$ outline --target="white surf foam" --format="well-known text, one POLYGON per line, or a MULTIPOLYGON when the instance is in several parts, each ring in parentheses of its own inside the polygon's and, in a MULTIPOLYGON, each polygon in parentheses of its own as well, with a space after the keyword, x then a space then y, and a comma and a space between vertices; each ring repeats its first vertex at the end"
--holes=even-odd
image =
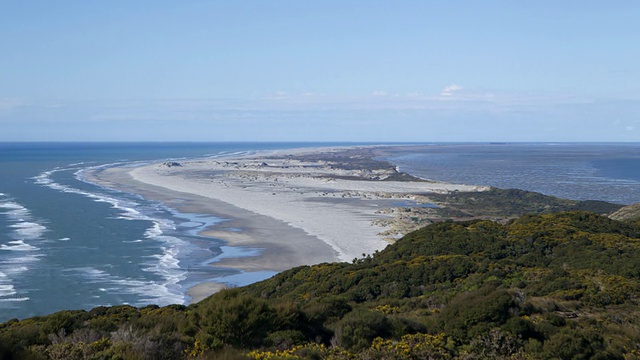
POLYGON ((0 284, 0 298, 15 295, 16 293, 14 286, 10 284, 0 284))
POLYGON ((0 250, 15 251, 30 251, 39 250, 38 248, 28 244, 24 243, 25 242, 21 240, 18 240, 14 241, 9 241, 8 244, 1 244, 0 246, 0 250))
MULTIPOLYGON (((144 270, 156 273, 165 277, 178 277, 178 280, 184 280, 183 275, 187 275, 179 266, 179 261, 176 257, 179 251, 175 247, 173 248, 162 247, 163 253, 149 256, 149 257, 158 260, 151 263, 147 263, 148 267, 144 268, 144 270)), ((176 281, 171 283, 178 283, 176 281)))
MULTIPOLYGON (((161 285, 168 294, 183 294, 184 290, 179 286, 180 282, 186 280, 188 272, 180 267, 179 257, 180 253, 180 249, 185 247, 188 244, 176 237, 158 234, 151 238, 164 244, 161 249, 163 253, 149 256, 152 260, 145 263, 144 271, 150 272, 160 276, 164 280, 161 285)), ((184 301, 184 295, 181 300, 184 301)))
POLYGON ((11 228, 15 229, 14 232, 20 238, 28 240, 32 240, 40 238, 47 231, 46 227, 40 224, 30 221, 26 221, 18 223, 8 226, 11 228))
POLYGON ((5 216, 10 224, 7 228, 11 230, 7 235, 12 240, 5 243, 0 244, 0 302, 20 302, 29 300, 29 297, 25 296, 24 290, 16 290, 14 280, 31 269, 29 264, 40 260, 40 258, 45 255, 37 251, 41 249, 28 242, 36 240, 41 240, 44 234, 48 230, 41 220, 35 219, 30 210, 20 204, 3 193, 3 199, 0 203, 0 214, 5 216))
POLYGON ((17 224, 11 225, 10 227, 18 229, 19 235, 40 237, 46 228, 43 224, 35 223, 30 210, 24 206, 10 199, 0 203, 0 212, 6 216, 10 222, 20 222, 17 224))
POLYGON ((124 286, 130 291, 129 294, 140 295, 140 300, 139 305, 154 303, 161 306, 172 304, 186 304, 186 299, 184 294, 171 292, 168 287, 164 284, 148 281, 142 281, 129 278, 127 279, 119 279, 116 283, 124 286))
POLYGON ((150 304, 157 304, 162 306, 172 304, 184 304, 186 299, 182 292, 172 292, 165 284, 147 280, 120 277, 110 274, 105 271, 88 267, 71 269, 75 272, 79 273, 85 282, 100 284, 99 291, 111 294, 120 294, 135 295, 139 297, 139 301, 135 302, 134 305, 139 306, 150 304))
POLYGON ((24 209, 24 207, 14 202, 10 201, 5 201, 7 202, 0 203, 0 209, 24 209))
MULTIPOLYGON (((121 214, 118 217, 118 219, 133 220, 141 220, 152 221, 156 220, 139 212, 136 208, 141 205, 136 202, 100 193, 86 191, 62 184, 56 182, 51 179, 51 175, 57 172, 75 170, 74 168, 57 168, 57 169, 46 171, 34 177, 35 183, 41 185, 66 193, 71 193, 81 195, 91 199, 97 202, 109 203, 113 208, 119 210, 121 214)), ((80 177, 81 170, 74 172, 76 179, 89 183, 80 177)), ((96 167, 96 168, 106 166, 106 165, 96 167)))
MULTIPOLYGON (((71 168, 59 168, 43 172, 34 178, 35 183, 61 192, 78 194, 99 202, 109 203, 119 213, 116 219, 152 221, 152 225, 144 232, 144 238, 138 239, 127 239, 122 242, 133 243, 155 241, 159 243, 160 254, 150 256, 144 264, 143 271, 155 274, 160 277, 161 281, 148 281, 130 278, 126 279, 113 277, 106 273, 95 269, 87 272, 84 276, 88 277, 89 281, 93 281, 115 285, 108 290, 140 295, 141 300, 161 304, 184 303, 186 296, 180 283, 187 279, 188 272, 180 267, 179 259, 182 250, 188 248, 188 243, 172 236, 168 236, 167 232, 177 229, 175 224, 172 220, 148 216, 141 211, 141 204, 133 200, 118 196, 119 192, 111 189, 101 188, 105 190, 93 192, 58 183, 52 179, 52 175, 60 171, 73 171, 77 180, 97 186, 102 187, 85 179, 84 172, 93 169, 129 165, 122 163, 114 163, 105 165, 87 167, 83 169, 71 168)), ((170 210, 159 206, 158 211, 166 211, 170 210)))
POLYGON ((5 273, 0 271, 0 302, 19 302, 29 300, 29 297, 15 297, 18 293, 13 284, 13 279, 5 273))
POLYGON ((6 252, 2 251, 2 256, 0 262, 0 302, 20 302, 29 300, 29 297, 24 296, 24 290, 19 290, 15 288, 14 280, 20 277, 25 272, 30 270, 28 264, 39 260, 42 254, 33 254, 30 250, 31 246, 20 241, 11 241, 8 245, 4 244, 0 246, 0 250, 10 250, 6 252))
MULTIPOLYGON (((96 281, 122 285, 124 287, 130 287, 134 290, 127 290, 121 287, 118 291, 126 291, 131 294, 144 294, 144 298, 150 302, 159 303, 184 303, 185 299, 184 292, 178 283, 186 279, 187 272, 180 268, 178 259, 179 247, 188 245, 177 238, 163 235, 166 231, 175 229, 175 224, 170 220, 155 218, 146 215, 139 211, 140 204, 132 200, 120 198, 106 194, 86 191, 55 182, 51 177, 55 172, 75 170, 71 168, 59 168, 38 174, 34 179, 36 184, 42 185, 61 192, 78 194, 99 202, 107 203, 120 212, 116 219, 152 221, 152 225, 144 232, 144 238, 150 241, 159 241, 162 253, 149 257, 154 260, 146 263, 143 270, 160 276, 163 280, 158 282, 113 278, 108 274, 95 269, 88 271, 84 276, 90 277, 96 281)), ((77 179, 88 183, 83 176, 83 170, 78 170, 74 174, 77 179)), ((124 242, 134 243, 143 242, 140 238, 133 240, 125 240, 124 242)), ((89 169, 116 165, 118 164, 108 164, 89 168, 89 169)))
POLYGON ((157 237, 162 234, 163 234, 163 230, 161 228, 162 225, 161 222, 155 221, 152 227, 148 228, 143 235, 147 238, 152 238, 157 237))
POLYGON ((3 272, 0 271, 0 298, 10 296, 17 294, 17 293, 13 284, 12 283, 12 279, 3 272))
POLYGON ((160 276, 163 280, 152 286, 148 284, 144 286, 147 292, 158 293, 163 293, 170 298, 176 298, 176 294, 180 294, 180 303, 185 303, 184 292, 179 283, 187 278, 188 272, 180 267, 179 254, 180 256, 180 249, 187 247, 188 243, 176 237, 164 234, 167 231, 174 230, 175 226, 173 222, 169 220, 160 220, 156 219, 151 227, 146 230, 144 236, 149 240, 156 241, 163 245, 160 246, 161 253, 149 256, 151 261, 145 262, 143 270, 160 276))
POLYGON ((24 218, 29 216, 30 214, 29 210, 23 206, 15 202, 11 201, 7 201, 0 204, 0 210, 5 209, 8 211, 1 211, 11 220, 21 220, 24 218))

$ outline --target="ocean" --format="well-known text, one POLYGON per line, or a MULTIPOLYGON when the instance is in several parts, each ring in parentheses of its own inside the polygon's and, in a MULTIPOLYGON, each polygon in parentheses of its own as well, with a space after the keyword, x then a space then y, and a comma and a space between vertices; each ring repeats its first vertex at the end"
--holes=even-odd
MULTIPOLYGON (((206 281, 217 281, 239 286, 272 275, 268 273, 248 277, 234 270, 215 269, 207 265, 216 257, 240 252, 215 239, 198 236, 199 231, 222 220, 206 214, 185 214, 134 194, 107 189, 85 181, 82 175, 84 169, 112 164, 138 164, 151 161, 247 153, 262 150, 343 145, 354 144, 304 143, 0 143, 0 321, 46 314, 65 309, 89 309, 101 305, 187 304, 189 300, 185 293, 191 286, 206 281)), ((397 153, 387 158, 402 170, 421 177, 450 182, 525 189, 567 198, 604 200, 624 204, 640 202, 640 144, 432 144, 413 151, 397 153)))
MULTIPOLYGON (((81 170, 92 167, 126 163, 137 164, 159 159, 179 159, 207 156, 218 156, 262 150, 316 146, 325 146, 330 144, 204 143, 0 143, 0 321, 46 314, 65 309, 90 309, 96 306, 127 304, 138 306, 153 304, 163 305, 189 303, 185 291, 192 286, 211 279, 220 279, 232 285, 243 285, 248 280, 233 270, 215 270, 206 264, 225 250, 225 254, 241 250, 227 247, 220 241, 196 235, 199 231, 222 220, 205 214, 185 214, 134 194, 111 190, 83 181, 81 170)), ((263 278, 274 274, 265 273, 263 278)), ((250 281, 262 280, 254 277, 250 281)))

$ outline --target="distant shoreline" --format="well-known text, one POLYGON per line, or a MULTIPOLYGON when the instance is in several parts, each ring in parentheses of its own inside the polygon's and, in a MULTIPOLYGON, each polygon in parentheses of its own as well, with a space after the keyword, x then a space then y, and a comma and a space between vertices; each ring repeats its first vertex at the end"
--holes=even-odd
MULTIPOLYGON (((418 193, 461 191, 482 191, 484 187, 421 181, 394 181, 395 177, 403 176, 395 168, 389 169, 365 157, 358 160, 341 159, 342 153, 359 147, 265 151, 249 155, 159 163, 135 167, 117 166, 91 170, 86 174, 87 179, 106 187, 137 193, 144 197, 160 201, 183 212, 211 214, 227 220, 204 231, 200 234, 223 240, 229 245, 262 249, 258 256, 233 258, 228 256, 212 264, 217 267, 238 269, 247 272, 273 271, 278 272, 300 265, 310 265, 324 262, 347 261, 383 249, 389 242, 388 236, 380 234, 387 228, 379 221, 391 217, 379 210, 396 206, 399 200, 415 201, 418 193)), ((223 283, 204 283, 192 287, 187 293, 195 302, 223 288, 223 283)))

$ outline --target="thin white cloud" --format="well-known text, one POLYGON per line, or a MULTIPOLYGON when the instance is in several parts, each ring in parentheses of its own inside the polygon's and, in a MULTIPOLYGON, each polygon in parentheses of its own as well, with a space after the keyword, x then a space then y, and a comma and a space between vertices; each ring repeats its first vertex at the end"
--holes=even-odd
POLYGON ((21 99, 12 97, 6 97, 4 98, 0 98, 0 111, 6 111, 21 107, 28 105, 27 102, 21 99))
POLYGON ((454 84, 431 94, 417 92, 400 94, 376 92, 363 96, 335 96, 323 94, 281 92, 260 98, 210 99, 161 99, 106 101, 83 101, 43 100, 26 103, 7 98, 0 98, 0 123, 13 123, 17 121, 46 123, 65 122, 72 123, 134 121, 157 121, 182 123, 242 119, 282 118, 288 116, 303 117, 307 114, 322 114, 328 118, 335 117, 339 114, 363 114, 369 112, 395 112, 399 114, 404 111, 410 113, 430 111, 434 114, 474 114, 483 113, 491 115, 534 113, 544 111, 551 113, 560 111, 570 112, 593 103, 593 99, 559 94, 540 94, 505 92, 485 89, 480 90, 466 89, 454 84), (445 98, 443 94, 454 94, 445 98))
POLYGON ((386 96, 388 92, 380 90, 377 90, 372 93, 372 96, 386 96))
MULTIPOLYGON (((465 89, 446 99, 439 92, 398 94, 390 93, 385 96, 335 96, 324 94, 291 93, 277 97, 218 99, 149 99, 72 101, 30 100, 24 105, 9 111, 0 111, 0 139, 92 139, 101 140, 118 138, 116 129, 127 129, 129 139, 180 139, 203 140, 256 139, 287 140, 299 135, 299 139, 317 139, 322 130, 337 127, 345 129, 341 139, 372 139, 379 136, 397 139, 410 140, 420 136, 437 136, 444 140, 472 140, 493 139, 500 134, 516 140, 556 140, 569 133, 568 129, 581 128, 575 124, 590 123, 581 134, 570 139, 621 141, 633 140, 640 127, 640 121, 619 120, 640 109, 640 99, 618 103, 605 99, 594 99, 567 94, 506 92, 493 89, 465 89), (434 125, 425 128, 442 128, 442 133, 421 133, 412 131, 420 128, 424 121, 434 125), (611 114, 611 109, 620 109, 615 113, 611 114), (531 137, 517 136, 530 133, 531 137), (71 129, 63 133, 58 129, 71 129), (598 132, 587 132, 595 128, 598 132)), ((1 99, 5 108, 18 102, 1 99)), ((337 140, 327 133, 325 139, 337 140)))
POLYGON ((441 96, 445 96, 449 97, 454 95, 457 92, 464 89, 463 88, 463 87, 459 85, 455 84, 451 84, 443 88, 440 93, 441 96))

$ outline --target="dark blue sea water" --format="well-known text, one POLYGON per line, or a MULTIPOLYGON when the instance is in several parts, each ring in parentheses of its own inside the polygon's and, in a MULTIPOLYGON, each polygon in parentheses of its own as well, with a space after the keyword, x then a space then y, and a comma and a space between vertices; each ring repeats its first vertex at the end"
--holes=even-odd
MULTIPOLYGON (((82 169, 116 163, 134 163, 156 160, 226 155, 260 150, 323 146, 338 144, 192 143, 93 144, 73 143, 0 143, 0 321, 46 314, 63 309, 89 309, 99 305, 131 304, 135 305, 189 303, 185 291, 194 284, 213 279, 237 285, 271 275, 266 273, 247 278, 233 270, 214 269, 206 264, 224 252, 225 256, 238 251, 214 239, 197 236, 199 231, 221 220, 207 215, 180 213, 157 202, 144 199, 137 195, 110 190, 82 181, 82 169)), ((404 171, 427 178, 458 183, 489 185, 505 188, 520 188, 573 199, 598 199, 626 204, 640 201, 640 144, 437 144, 389 158, 404 171)))
POLYGON ((89 309, 99 305, 133 304, 137 306, 154 303, 162 305, 189 302, 184 292, 193 285, 207 280, 216 279, 239 285, 248 278, 257 280, 274 274, 257 274, 253 277, 238 277, 238 271, 214 269, 206 264, 225 250, 227 254, 235 250, 214 239, 197 236, 199 231, 221 220, 207 215, 179 213, 156 202, 146 200, 136 195, 110 190, 82 181, 82 169, 116 163, 208 156, 218 156, 262 150, 325 145, 329 144, 203 143, 143 144, 69 143, 0 143, 0 321, 50 313, 62 309, 89 309))

